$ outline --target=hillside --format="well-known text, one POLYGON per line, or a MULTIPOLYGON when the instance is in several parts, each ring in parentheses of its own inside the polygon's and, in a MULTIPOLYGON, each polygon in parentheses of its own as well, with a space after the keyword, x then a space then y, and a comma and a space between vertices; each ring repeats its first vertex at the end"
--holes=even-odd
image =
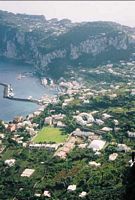
POLYGON ((135 49, 135 32, 133 28, 128 27, 112 22, 105 22, 101 21, 97 22, 92 22, 72 23, 69 19, 58 20, 56 19, 46 20, 44 16, 41 16, 9 13, 5 11, 0 11, 0 55, 2 58, 18 60, 34 65, 37 70, 41 75, 47 72, 51 74, 55 74, 59 76, 69 68, 81 66, 89 67, 96 66, 100 64, 105 63, 109 61, 114 62, 121 60, 127 60, 131 59, 135 49))

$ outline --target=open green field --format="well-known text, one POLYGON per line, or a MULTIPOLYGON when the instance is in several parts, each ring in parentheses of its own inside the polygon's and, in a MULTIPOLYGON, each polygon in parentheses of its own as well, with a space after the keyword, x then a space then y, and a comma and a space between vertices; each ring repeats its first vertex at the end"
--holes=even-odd
POLYGON ((52 127, 45 127, 39 131, 36 137, 33 138, 33 142, 35 143, 44 142, 50 143, 49 142, 61 143, 64 142, 67 137, 67 135, 62 134, 62 133, 61 129, 52 127))

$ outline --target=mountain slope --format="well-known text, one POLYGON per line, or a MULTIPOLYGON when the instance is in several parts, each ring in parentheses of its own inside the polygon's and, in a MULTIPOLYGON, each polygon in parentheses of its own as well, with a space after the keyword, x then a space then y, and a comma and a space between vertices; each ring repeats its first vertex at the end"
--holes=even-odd
POLYGON ((9 13, 4 11, 0 11, 0 56, 5 58, 10 59, 20 60, 24 62, 33 64, 37 68, 40 73, 45 73, 47 72, 52 73, 57 72, 60 76, 59 72, 66 71, 68 66, 76 67, 80 65, 88 67, 93 66, 100 64, 109 60, 114 62, 123 59, 130 59, 135 47, 135 32, 132 28, 123 26, 119 24, 112 22, 94 22, 72 23, 69 19, 64 19, 59 21, 56 19, 46 20, 44 16, 27 15, 23 14, 17 14, 9 13))

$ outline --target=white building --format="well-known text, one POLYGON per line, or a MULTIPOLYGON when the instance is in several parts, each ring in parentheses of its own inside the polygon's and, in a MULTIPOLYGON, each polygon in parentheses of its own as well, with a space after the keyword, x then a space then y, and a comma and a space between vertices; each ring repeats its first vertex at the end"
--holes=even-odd
POLYGON ((77 125, 78 124, 82 126, 84 126, 90 123, 93 123, 94 121, 94 120, 93 116, 89 113, 90 114, 86 113, 80 113, 76 118, 77 125))
POLYGON ((101 154, 101 152, 97 152, 99 151, 95 152, 95 155, 100 156, 101 154))
POLYGON ((135 95, 135 89, 132 89, 131 91, 131 95, 135 95))
POLYGON ((0 133, 0 138, 3 139, 4 139, 5 135, 2 133, 0 133))
POLYGON ((120 151, 128 152, 132 149, 129 147, 125 144, 118 144, 117 149, 119 151, 120 151))
POLYGON ((114 119, 114 121, 113 119, 114 123, 116 126, 120 124, 119 123, 118 120, 114 119))
POLYGON ((36 111, 32 114, 34 114, 34 116, 39 116, 41 113, 41 111, 36 111))
POLYGON ((78 127, 76 130, 72 132, 72 135, 79 137, 86 137, 93 136, 95 134, 93 132, 89 132, 81 131, 78 127))
POLYGON ((79 196, 79 197, 84 198, 87 194, 88 193, 84 191, 80 193, 79 196))
POLYGON ((90 123, 94 122, 94 119, 91 113, 87 114, 89 113, 80 113, 80 116, 83 118, 81 119, 86 118, 87 123, 90 123))
POLYGON ((49 191, 44 191, 43 195, 46 197, 50 198, 51 196, 51 195, 49 191))
POLYGON ((112 128, 108 127, 104 127, 100 130, 107 132, 112 131, 112 128))
POLYGON ((29 177, 33 174, 35 170, 33 169, 29 169, 27 168, 22 172, 21 177, 29 177))
POLYGON ((29 148, 32 149, 44 149, 53 150, 57 150, 60 145, 62 145, 62 143, 54 144, 40 144, 36 143, 38 144, 29 144, 29 148))
POLYGON ((76 189, 76 185, 69 185, 67 189, 67 191, 75 191, 76 189))
POLYGON ((28 121, 23 121, 22 123, 22 127, 23 127, 27 126, 32 127, 32 125, 31 121, 30 121, 26 120, 28 121))
POLYGON ((57 123, 57 127, 62 128, 64 128, 66 126, 63 122, 59 121, 57 123))
POLYGON ((108 119, 112 116, 106 113, 105 113, 103 114, 102 115, 103 120, 104 120, 108 119))
POLYGON ((110 154, 109 157, 109 161, 114 161, 118 156, 118 154, 116 153, 112 153, 114 154, 110 154))
POLYGON ((128 137, 133 137, 134 139, 135 135, 135 132, 133 132, 127 131, 128 137))
POLYGON ((50 117, 46 117, 44 121, 45 123, 46 124, 51 126, 53 121, 53 120, 51 116, 50 117))
POLYGON ((32 119, 34 116, 34 114, 29 114, 28 117, 28 119, 32 119))
POLYGON ((108 96, 111 98, 112 99, 117 97, 117 94, 112 94, 108 96))
POLYGON ((38 197, 40 197, 42 195, 38 193, 34 193, 36 194, 33 196, 38 197))
POLYGON ((86 148, 87 144, 88 143, 83 143, 85 144, 79 144, 78 147, 82 149, 86 148))
POLYGON ((101 119, 97 119, 96 118, 95 123, 99 125, 99 126, 104 124, 104 120, 103 122, 101 119))
POLYGON ((67 103, 63 103, 62 105, 62 109, 63 108, 69 104, 67 103))
POLYGON ((104 145, 105 147, 106 142, 102 140, 93 140, 90 144, 88 148, 92 148, 94 152, 95 151, 101 151, 99 150, 103 149, 104 145))
POLYGON ((98 163, 94 161, 90 161, 89 164, 91 166, 96 167, 100 167, 101 165, 101 163, 98 163))
POLYGON ((33 128, 27 127, 26 126, 26 131, 32 136, 36 134, 37 133, 33 128))
POLYGON ((86 121, 83 120, 81 116, 77 116, 76 119, 76 123, 82 126, 85 126, 86 125, 86 121))
POLYGON ((5 164, 9 166, 10 167, 12 167, 15 163, 16 160, 14 159, 7 159, 6 161, 5 159, 5 164))

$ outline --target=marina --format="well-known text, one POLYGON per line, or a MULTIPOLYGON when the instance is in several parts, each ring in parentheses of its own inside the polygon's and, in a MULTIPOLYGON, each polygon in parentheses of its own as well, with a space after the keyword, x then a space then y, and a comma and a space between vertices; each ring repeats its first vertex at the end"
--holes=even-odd
POLYGON ((42 85, 40 79, 35 76, 33 76, 33 67, 25 64, 20 64, 9 62, 0 62, 0 112, 0 119, 2 119, 6 121, 10 121, 12 119, 16 116, 26 116, 36 111, 37 111, 40 106, 45 105, 49 102, 51 102, 58 93, 58 92, 55 87, 45 86, 42 85), (24 77, 20 79, 17 78, 20 74, 24 77), (7 91, 9 93, 9 97, 7 93, 7 91))
POLYGON ((40 102, 41 104, 40 100, 29 98, 20 98, 14 97, 13 89, 12 88, 10 84, 0 83, 0 85, 4 87, 3 96, 3 98, 6 98, 10 100, 21 101, 30 102, 39 104, 40 102))

